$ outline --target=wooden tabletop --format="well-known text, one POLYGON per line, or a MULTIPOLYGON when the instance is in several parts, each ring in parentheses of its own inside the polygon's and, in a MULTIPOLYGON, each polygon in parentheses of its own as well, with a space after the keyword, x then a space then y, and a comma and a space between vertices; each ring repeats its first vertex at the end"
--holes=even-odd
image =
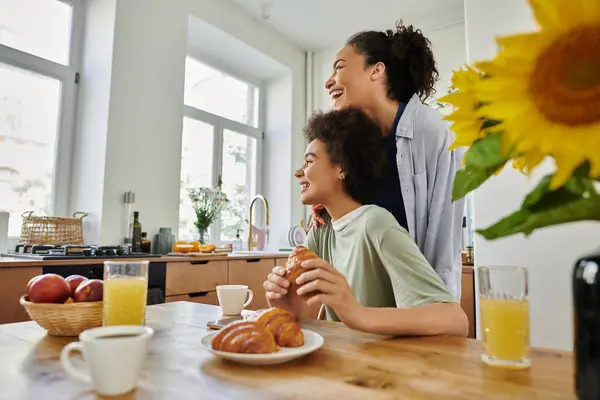
MULTIPOLYGON (((388 338, 351 331, 338 323, 319 321, 303 321, 304 328, 320 333, 326 339, 323 347, 310 355, 283 365, 264 367, 244 366, 220 360, 200 348, 201 337, 206 333, 206 323, 219 317, 219 309, 213 306, 184 302, 148 306, 148 325, 156 329, 138 387, 134 392, 114 399, 328 399, 358 400, 371 399, 436 399, 480 400, 485 399, 574 399, 571 354, 566 352, 534 349, 531 370, 515 371, 490 368, 480 362, 481 346, 477 340, 446 337, 412 338, 388 338)), ((33 322, 0 325, 0 399, 67 399, 71 400, 98 399, 91 387, 69 377, 59 364, 60 349, 74 339, 50 337, 33 322)))

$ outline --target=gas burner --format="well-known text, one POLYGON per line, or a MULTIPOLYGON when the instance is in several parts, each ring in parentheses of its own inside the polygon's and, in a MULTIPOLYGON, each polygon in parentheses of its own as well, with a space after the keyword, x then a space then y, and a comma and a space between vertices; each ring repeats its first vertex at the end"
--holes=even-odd
POLYGON ((18 244, 13 252, 8 252, 4 255, 12 257, 47 259, 76 259, 99 258, 132 258, 159 257, 161 255, 144 253, 136 253, 131 251, 131 247, 118 245, 112 246, 84 245, 50 245, 28 244, 18 244))

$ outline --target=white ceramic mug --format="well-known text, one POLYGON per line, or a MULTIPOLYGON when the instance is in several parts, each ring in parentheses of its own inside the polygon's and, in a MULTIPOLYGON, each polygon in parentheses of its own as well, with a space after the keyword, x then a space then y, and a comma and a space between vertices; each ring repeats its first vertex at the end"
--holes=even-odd
POLYGON ((221 285, 216 288, 222 315, 239 315, 244 308, 250 304, 253 298, 253 292, 245 285, 221 285), (248 299, 246 300, 247 295, 248 299))
POLYGON ((132 391, 135 387, 146 356, 148 343, 154 332, 152 328, 141 326, 112 326, 91 329, 83 332, 79 335, 80 342, 73 342, 64 347, 60 356, 60 360, 63 367, 71 376, 84 382, 92 384, 97 393, 104 396, 115 396, 132 391), (80 351, 89 367, 90 375, 73 366, 70 358, 73 351, 80 351))

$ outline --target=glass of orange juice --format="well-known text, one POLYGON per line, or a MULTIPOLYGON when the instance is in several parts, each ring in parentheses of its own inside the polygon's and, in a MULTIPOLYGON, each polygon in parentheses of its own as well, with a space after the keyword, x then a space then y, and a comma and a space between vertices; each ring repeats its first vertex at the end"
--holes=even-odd
POLYGON ((104 261, 104 268, 103 313, 103 326, 124 325, 144 325, 147 300, 148 272, 149 261, 129 262, 124 262, 104 261))
POLYGON ((479 267, 477 271, 479 284, 479 292, 480 326, 484 351, 482 355, 482 361, 488 365, 500 367, 517 369, 528 368, 530 364, 529 304, 528 299, 528 276, 527 269, 522 267, 479 267))

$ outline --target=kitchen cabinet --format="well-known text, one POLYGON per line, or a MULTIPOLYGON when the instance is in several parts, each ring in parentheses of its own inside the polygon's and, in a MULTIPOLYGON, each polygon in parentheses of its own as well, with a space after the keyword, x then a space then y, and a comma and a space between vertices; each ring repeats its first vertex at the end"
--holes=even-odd
POLYGON ((20 298, 25 294, 27 285, 30 279, 34 277, 42 274, 42 267, 12 268, 0 268, 0 324, 25 321, 30 320, 28 314, 20 303, 20 298))
POLYGON ((227 284, 227 279, 228 261, 224 260, 193 260, 182 262, 171 262, 167 263, 165 288, 166 296, 177 295, 184 295, 201 292, 214 291, 218 285, 222 285, 227 284))
POLYGON ((191 302, 218 306, 219 304, 217 295, 216 291, 212 291, 202 292, 190 294, 179 295, 167 296, 165 300, 167 303, 179 301, 186 301, 191 302))
POLYGON ((228 283, 246 285, 253 291, 254 298, 247 308, 253 310, 268 308, 269 307, 263 285, 264 281, 275 265, 275 259, 271 258, 265 259, 251 259, 229 260, 229 264, 228 283))
POLYGON ((474 276, 474 267, 463 267, 463 270, 461 278, 461 305, 469 321, 469 329, 468 338, 475 338, 476 326, 475 299, 474 276))

